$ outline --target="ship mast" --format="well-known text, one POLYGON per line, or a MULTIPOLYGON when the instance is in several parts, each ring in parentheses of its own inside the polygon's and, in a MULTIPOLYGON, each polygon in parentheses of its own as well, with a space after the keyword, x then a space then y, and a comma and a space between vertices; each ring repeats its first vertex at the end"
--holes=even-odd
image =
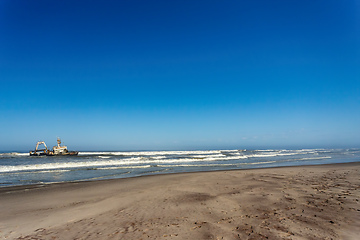
POLYGON ((61 141, 59 137, 58 136, 57 141, 58 147, 60 148, 61 141))

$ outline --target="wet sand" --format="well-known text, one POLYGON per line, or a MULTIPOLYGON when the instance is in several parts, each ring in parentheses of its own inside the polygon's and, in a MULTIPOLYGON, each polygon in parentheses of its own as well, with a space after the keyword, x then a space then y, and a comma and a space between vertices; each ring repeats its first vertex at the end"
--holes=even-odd
POLYGON ((7 239, 335 239, 360 239, 360 162, 357 163, 275 168, 176 174, 149 176, 135 178, 100 181, 0 188, 0 239, 7 239))

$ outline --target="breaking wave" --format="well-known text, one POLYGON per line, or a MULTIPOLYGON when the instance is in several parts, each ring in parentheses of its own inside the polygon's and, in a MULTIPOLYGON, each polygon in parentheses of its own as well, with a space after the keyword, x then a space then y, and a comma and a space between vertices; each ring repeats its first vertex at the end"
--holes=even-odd
POLYGON ((79 156, 52 156, 32 157, 27 153, 12 152, 10 153, 0 153, 0 186, 16 185, 40 183, 45 183, 67 181, 79 181, 89 179, 100 179, 126 177, 165 173, 171 173, 193 171, 223 170, 268 167, 303 165, 308 164, 318 164, 344 162, 355 161, 360 161, 360 149, 300 149, 296 150, 276 149, 268 149, 252 150, 240 149, 228 150, 177 151, 139 151, 133 152, 117 151, 79 152, 79 156))

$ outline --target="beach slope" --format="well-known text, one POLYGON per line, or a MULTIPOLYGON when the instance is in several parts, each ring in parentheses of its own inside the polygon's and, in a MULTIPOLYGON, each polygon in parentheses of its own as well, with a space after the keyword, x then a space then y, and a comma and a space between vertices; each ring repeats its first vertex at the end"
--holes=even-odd
POLYGON ((175 174, 149 176, 134 178, 99 181, 0 188, 0 239, 7 239, 358 239, 360 232, 360 163, 275 168, 175 174))

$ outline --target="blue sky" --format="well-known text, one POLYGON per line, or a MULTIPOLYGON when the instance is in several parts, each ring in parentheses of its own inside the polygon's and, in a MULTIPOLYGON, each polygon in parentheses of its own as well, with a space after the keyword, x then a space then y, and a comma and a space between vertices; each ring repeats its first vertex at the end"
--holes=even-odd
POLYGON ((55 145, 58 136, 72 149, 87 150, 146 150, 276 148, 331 147, 360 147, 360 1, 202 1, 51 1, 1 0, 0 8, 0 151, 33 149, 37 140, 45 140, 49 146, 55 145))

